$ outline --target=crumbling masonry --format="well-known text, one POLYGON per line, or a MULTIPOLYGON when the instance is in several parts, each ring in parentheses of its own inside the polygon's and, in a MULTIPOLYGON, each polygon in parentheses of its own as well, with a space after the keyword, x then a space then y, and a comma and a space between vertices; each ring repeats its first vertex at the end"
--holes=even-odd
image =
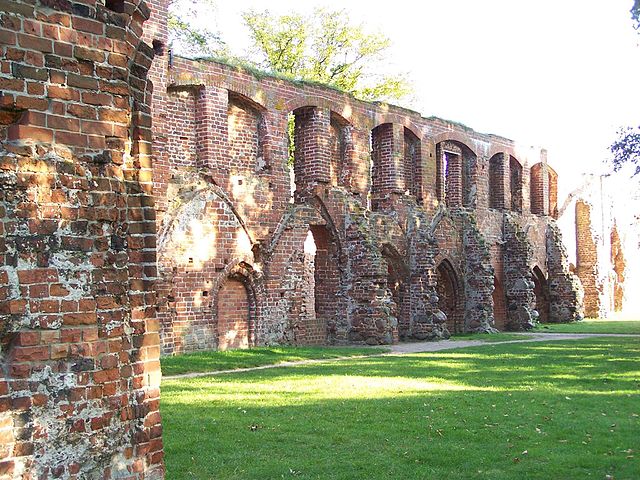
POLYGON ((538 320, 570 321, 581 317, 580 286, 570 269, 553 217, 557 211, 557 176, 547 164, 544 150, 521 149, 509 140, 393 106, 361 102, 327 87, 258 75, 219 63, 172 57, 166 48, 166 0, 74 0, 0 0, 0 309, 2 378, 0 382, 0 478, 155 479, 163 476, 159 396, 159 355, 208 348, 237 348, 269 344, 387 344, 401 340, 443 338, 456 331, 526 330, 538 320))

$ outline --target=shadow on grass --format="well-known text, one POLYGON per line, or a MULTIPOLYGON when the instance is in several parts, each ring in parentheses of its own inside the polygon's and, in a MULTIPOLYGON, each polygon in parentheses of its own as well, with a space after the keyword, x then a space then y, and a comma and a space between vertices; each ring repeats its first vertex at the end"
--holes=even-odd
POLYGON ((603 340, 595 339, 587 341, 520 345, 489 345, 462 351, 362 359, 347 362, 293 367, 163 383, 162 409, 168 478, 176 479, 247 479, 302 478, 306 479, 487 478, 495 479, 602 478, 608 474, 618 479, 635 477, 639 470, 640 344, 628 339, 603 340))

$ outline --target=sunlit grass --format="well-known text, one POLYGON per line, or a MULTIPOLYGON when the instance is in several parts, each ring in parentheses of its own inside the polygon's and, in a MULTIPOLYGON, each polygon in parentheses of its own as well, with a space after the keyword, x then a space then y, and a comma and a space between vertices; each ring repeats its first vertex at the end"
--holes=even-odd
POLYGON ((168 479, 399 479, 502 479, 595 478, 636 479, 640 468, 640 345, 637 339, 611 338, 528 344, 491 344, 458 351, 361 358, 184 380, 163 381, 162 406, 168 479))
POLYGON ((451 336, 451 340, 477 340, 489 343, 494 343, 517 340, 524 340, 528 338, 532 338, 532 335, 527 335, 508 333, 497 333, 493 334, 475 333, 459 333, 451 336))
POLYGON ((262 366, 294 361, 317 359, 327 359, 343 357, 372 355, 387 352, 389 348, 373 347, 358 348, 354 347, 296 347, 283 346, 279 347, 258 347, 242 350, 216 351, 205 351, 160 358, 163 375, 167 376, 195 372, 209 372, 262 366))
POLYGON ((618 320, 596 319, 586 319, 578 322, 563 324, 556 324, 548 323, 540 325, 533 330, 535 332, 563 333, 600 333, 633 334, 640 334, 640 320, 618 320))

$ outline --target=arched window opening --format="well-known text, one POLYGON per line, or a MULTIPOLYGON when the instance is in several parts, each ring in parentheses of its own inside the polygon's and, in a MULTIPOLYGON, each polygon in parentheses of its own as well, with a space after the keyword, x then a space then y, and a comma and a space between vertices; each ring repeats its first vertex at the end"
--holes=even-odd
POLYGON ((266 131, 265 122, 262 114, 257 105, 247 98, 234 92, 229 92, 227 116, 227 130, 229 153, 229 167, 234 167, 246 170, 263 171, 269 167, 264 150, 264 142, 266 131))
POLYGON ((514 156, 509 156, 510 174, 511 209, 512 211, 522 213, 523 198, 522 175, 522 167, 519 161, 514 156))
POLYGON ((447 327, 450 333, 460 333, 464 331, 464 327, 462 301, 460 283, 453 267, 448 260, 443 260, 436 269, 437 280, 438 308, 447 315, 447 327))
POLYGON ((330 152, 330 185, 335 186, 344 185, 344 178, 349 162, 348 156, 351 145, 351 138, 349 124, 341 117, 333 112, 331 112, 330 121, 330 134, 329 138, 330 152))
POLYGON ((472 150, 462 143, 455 141, 444 141, 436 144, 436 193, 440 202, 444 202, 448 208, 473 207, 475 203, 475 189, 471 188, 474 181, 475 164, 477 159, 472 150))
POLYGON ((536 309, 539 315, 538 320, 543 323, 549 322, 550 318, 550 309, 548 283, 545 276, 538 266, 535 266, 532 271, 532 275, 534 284, 534 291, 536 303, 536 309))
POLYGON ((421 147, 420 140, 412 131, 405 127, 404 130, 404 152, 403 173, 406 192, 414 196, 419 203, 422 199, 422 192, 421 147))
POLYGON ((218 350, 241 349, 250 347, 250 319, 252 315, 253 306, 249 294, 245 285, 240 279, 232 278, 227 278, 222 284, 218 292, 217 307, 217 323, 218 345, 218 350))
POLYGON ((506 298, 504 288, 498 277, 494 275, 494 290, 492 294, 494 309, 494 317, 495 325, 498 330, 504 330, 507 323, 507 315, 506 298))
POLYGON ((505 205, 505 177, 504 153, 499 153, 490 158, 489 164, 489 207, 495 209, 504 209, 505 205))
POLYGON ((408 338, 411 332, 410 317, 410 310, 409 271, 403 259, 395 249, 389 245, 384 245, 382 249, 382 253, 387 265, 387 287, 390 291, 396 307, 393 315, 398 319, 398 332, 401 339, 408 338))
POLYGON ((334 333, 338 311, 337 295, 340 283, 340 272, 338 266, 338 258, 337 247, 329 230, 323 225, 311 225, 304 243, 305 280, 307 287, 304 300, 306 315, 306 320, 297 333, 297 342, 303 344, 324 344, 331 341, 334 333))
POLYGON ((390 172, 388 166, 392 164, 393 154, 393 125, 390 123, 385 123, 374 128, 371 133, 371 159, 372 163, 371 170, 371 210, 378 211, 383 203, 383 195, 391 186, 390 172))

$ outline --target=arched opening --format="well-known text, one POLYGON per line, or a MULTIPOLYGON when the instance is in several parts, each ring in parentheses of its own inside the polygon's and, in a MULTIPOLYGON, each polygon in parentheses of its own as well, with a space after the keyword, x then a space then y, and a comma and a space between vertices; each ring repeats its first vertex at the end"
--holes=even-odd
POLYGON ((532 271, 532 275, 534 284, 534 291, 536 303, 536 309, 539 315, 538 320, 543 323, 549 322, 550 316, 549 292, 547 279, 538 266, 535 266, 532 271))
POLYGON ((412 131, 405 127, 404 130, 404 152, 403 173, 406 192, 414 196, 419 203, 422 199, 422 190, 421 186, 422 182, 421 157, 421 147, 420 140, 412 131))
POLYGON ((489 207, 495 209, 504 209, 505 205, 505 201, 504 160, 504 153, 499 153, 490 158, 489 164, 489 207))
POLYGON ((393 124, 389 123, 385 123, 374 128, 371 132, 371 187, 370 191, 371 201, 371 210, 378 211, 384 203, 382 197, 392 183, 391 172, 389 167, 393 154, 393 124))
POLYGON ((305 272, 306 284, 310 287, 305 293, 305 301, 306 321, 300 326, 296 335, 296 342, 300 344, 324 344, 332 341, 335 331, 337 315, 339 314, 337 298, 340 282, 340 271, 338 267, 338 249, 329 230, 323 225, 311 225, 304 243, 305 272))
POLYGON ((518 160, 514 156, 509 156, 510 172, 510 182, 511 204, 511 211, 522 213, 523 199, 523 193, 522 166, 518 160))
POLYGON ((558 176, 556 172, 551 167, 547 165, 548 178, 549 198, 549 215, 556 219, 558 218, 558 176))
POLYGON ((335 186, 344 185, 349 165, 349 159, 352 145, 350 125, 346 120, 334 112, 330 113, 330 130, 329 135, 330 157, 330 169, 329 173, 330 177, 330 185, 335 186))
POLYGON ((494 317, 495 325, 498 330, 504 330, 507 323, 507 315, 506 298, 504 288, 502 282, 494 274, 494 289, 492 295, 494 307, 494 317))
POLYGON ((448 208, 470 207, 474 206, 474 191, 471 187, 473 182, 473 172, 475 168, 476 156, 470 148, 460 142, 447 140, 436 144, 436 193, 440 202, 444 202, 448 208))
POLYGON ((229 160, 229 167, 235 167, 241 169, 252 169, 257 171, 264 170, 267 166, 264 152, 265 124, 263 116, 257 105, 246 97, 230 91, 228 96, 227 129, 229 160))
POLYGON ((250 338, 251 320, 254 307, 247 289, 244 283, 238 278, 229 277, 222 284, 218 292, 217 307, 217 322, 218 350, 241 349, 250 347, 250 338))
POLYGON ((464 331, 464 323, 462 303, 460 283, 453 267, 449 261, 445 259, 439 265, 436 270, 437 280, 437 285, 436 289, 439 299, 438 308, 447 315, 447 327, 450 333, 460 333, 464 331))
POLYGON ((393 315, 398 319, 398 332, 401 339, 407 338, 410 334, 410 293, 409 288, 410 284, 409 277, 409 271, 404 261, 395 248, 390 245, 386 244, 382 246, 382 254, 387 264, 387 287, 390 291, 396 307, 393 315))

